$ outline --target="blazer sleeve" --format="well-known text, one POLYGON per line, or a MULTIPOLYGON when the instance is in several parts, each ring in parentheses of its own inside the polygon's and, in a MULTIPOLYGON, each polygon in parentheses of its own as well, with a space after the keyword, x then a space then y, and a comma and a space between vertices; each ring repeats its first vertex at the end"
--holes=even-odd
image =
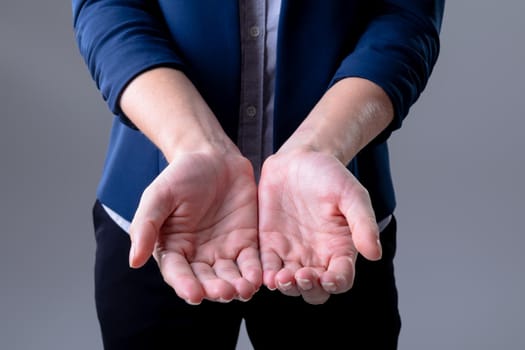
POLYGON ((136 76, 142 72, 157 66, 171 66, 179 69, 183 69, 182 60, 176 51, 172 42, 166 34, 164 22, 155 1, 123 0, 72 0, 73 24, 76 42, 92 76, 104 99, 113 113, 122 117, 125 122, 130 123, 121 110, 119 104, 120 95, 128 83, 136 76))
POLYGON ((381 86, 390 98, 394 108, 394 121, 372 142, 383 142, 390 136, 391 132, 401 127, 402 122, 425 87, 438 57, 440 46, 439 34, 444 10, 444 0, 379 0, 374 2, 373 15, 363 34, 352 52, 344 58, 331 83, 332 84, 345 77, 361 77, 372 81, 381 86))

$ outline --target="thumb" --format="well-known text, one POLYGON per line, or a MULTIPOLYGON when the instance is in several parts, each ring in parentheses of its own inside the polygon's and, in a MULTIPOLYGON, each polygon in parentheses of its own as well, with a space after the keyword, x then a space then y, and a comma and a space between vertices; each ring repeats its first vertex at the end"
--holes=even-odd
POLYGON ((130 226, 130 231, 131 245, 129 257, 129 266, 133 268, 141 268, 148 260, 152 254, 159 235, 160 229, 171 212, 168 207, 167 203, 172 203, 160 194, 166 192, 157 191, 154 183, 143 192, 139 205, 130 226))
POLYGON ((140 268, 146 263, 151 256, 158 236, 158 231, 155 226, 151 221, 147 221, 138 223, 134 221, 130 227, 130 232, 131 244, 129 256, 129 266, 133 268, 140 268))
POLYGON ((340 201, 340 210, 345 217, 349 227, 354 245, 359 253, 369 260, 379 260, 382 255, 382 248, 379 239, 379 229, 369 195, 365 188, 360 185, 354 187, 351 192, 343 192, 340 201))

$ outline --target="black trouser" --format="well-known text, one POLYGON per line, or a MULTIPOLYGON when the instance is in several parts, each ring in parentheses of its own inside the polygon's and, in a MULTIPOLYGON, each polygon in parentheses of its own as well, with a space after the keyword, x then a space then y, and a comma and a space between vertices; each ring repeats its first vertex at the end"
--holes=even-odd
POLYGON ((395 218, 381 234, 383 249, 383 259, 377 262, 371 262, 359 257, 356 266, 356 276, 353 288, 347 294, 333 295, 324 305, 309 305, 299 297, 284 296, 278 291, 270 291, 264 287, 248 302, 233 301, 225 304, 203 301, 199 306, 192 306, 179 299, 171 288, 165 284, 153 259, 140 269, 130 269, 128 265, 129 237, 107 214, 98 201, 93 208, 96 242, 95 284, 96 304, 105 350, 120 349, 235 349, 242 319, 245 320, 247 332, 255 349, 369 349, 373 350, 396 349, 400 326, 393 266, 395 252, 396 232, 395 218))

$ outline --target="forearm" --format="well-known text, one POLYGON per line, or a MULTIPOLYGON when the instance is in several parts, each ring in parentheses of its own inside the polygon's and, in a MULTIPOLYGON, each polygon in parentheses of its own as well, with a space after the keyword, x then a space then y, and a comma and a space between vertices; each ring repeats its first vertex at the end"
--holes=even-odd
POLYGON ((130 82, 123 92, 120 101, 120 107, 126 115, 134 124, 142 132, 162 151, 169 162, 180 152, 192 152, 207 151, 212 149, 227 152, 238 152, 237 148, 225 133, 215 116, 190 80, 180 71, 170 68, 157 68, 143 73, 130 82))
POLYGON ((393 119, 393 109, 391 101, 385 92, 377 85, 367 80, 359 78, 344 78, 329 89, 294 133, 279 150, 279 152, 288 152, 296 150, 307 150, 323 152, 334 156, 344 164, 348 163, 359 151, 384 130, 393 119))

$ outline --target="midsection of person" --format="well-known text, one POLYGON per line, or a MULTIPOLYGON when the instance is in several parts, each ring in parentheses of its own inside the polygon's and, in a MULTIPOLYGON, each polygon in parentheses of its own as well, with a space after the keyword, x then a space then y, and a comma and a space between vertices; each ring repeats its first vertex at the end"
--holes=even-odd
MULTIPOLYGON (((179 7, 177 2, 159 1, 160 11, 169 30, 169 39, 174 49, 184 60, 180 63, 169 63, 181 68, 197 87, 229 136, 252 163, 257 179, 264 160, 277 149, 295 129, 330 85, 340 64, 341 57, 353 49, 366 24, 365 19, 371 16, 372 7, 356 3, 336 1, 325 5, 310 3, 300 10, 297 5, 283 4, 279 1, 251 1, 227 2, 218 7, 211 2, 207 10, 195 6, 179 7), (292 35, 278 28, 280 15, 284 12, 306 30, 298 30, 292 35), (309 14, 303 21, 295 18, 303 13, 309 14), (310 24, 305 20, 310 17, 315 18, 317 23, 310 24), (326 31, 323 35, 315 34, 319 27, 326 31), (309 55, 309 62, 298 59, 309 55), (278 61, 278 57, 295 57, 278 61), (296 41, 303 43, 296 49, 296 41), (293 88, 288 86, 293 81, 293 88)), ((114 123, 107 159, 97 193, 98 197, 125 228, 132 219, 143 190, 167 164, 163 154, 119 112, 114 123), (122 174, 126 174, 128 181, 121 181, 122 174)), ((395 201, 388 160, 388 147, 386 141, 368 146, 349 163, 348 167, 370 191, 378 220, 387 223, 395 207, 395 201)))
MULTIPOLYGON (((104 40, 113 40, 109 34, 90 50, 84 48, 90 68, 115 117, 105 165, 97 192, 97 203, 94 209, 97 244, 97 306, 106 344, 127 344, 128 348, 135 348, 154 339, 164 346, 173 335, 173 343, 183 345, 231 348, 236 339, 241 319, 245 319, 250 338, 256 348, 326 345, 386 349, 395 349, 400 325, 393 267, 396 227, 394 212, 395 200, 389 164, 387 138, 399 126, 428 78, 435 57, 438 10, 432 15, 430 6, 410 1, 381 1, 370 3, 359 1, 304 2, 247 0, 216 2, 144 1, 112 2, 120 12, 103 12, 105 4, 93 1, 74 1, 75 17, 80 19, 98 14, 100 23, 121 18, 132 27, 113 43, 128 52, 129 59, 117 51, 114 56, 92 53, 105 50, 104 40), (232 301, 226 304, 204 301, 198 306, 185 304, 164 282, 155 261, 151 259, 140 269, 130 270, 125 259, 130 248, 126 236, 144 191, 169 165, 168 157, 132 122, 121 108, 119 98, 126 85, 141 74, 162 67, 182 71, 201 94, 227 135, 250 162, 258 182, 266 159, 282 146, 297 129, 327 91, 341 80, 356 77, 371 81, 385 91, 392 100, 395 120, 344 165, 369 192, 375 215, 381 231, 382 260, 374 262, 359 256, 355 263, 357 271, 355 284, 349 292, 334 295, 323 305, 309 305, 302 300, 262 287, 249 302, 232 301), (333 318, 342 310, 351 315, 345 323, 333 318), (382 335, 372 339, 367 335, 370 328, 382 335), (408 25, 402 22, 410 17, 415 20, 408 25), (352 330, 352 340, 348 342, 348 330, 352 330), (120 67, 119 58, 129 63, 120 67), (275 322, 264 320, 278 315, 275 322), (407 87, 406 79, 414 79, 407 87), (129 39, 141 32, 134 41, 129 39)), ((77 27, 88 26, 81 19, 77 27)))

